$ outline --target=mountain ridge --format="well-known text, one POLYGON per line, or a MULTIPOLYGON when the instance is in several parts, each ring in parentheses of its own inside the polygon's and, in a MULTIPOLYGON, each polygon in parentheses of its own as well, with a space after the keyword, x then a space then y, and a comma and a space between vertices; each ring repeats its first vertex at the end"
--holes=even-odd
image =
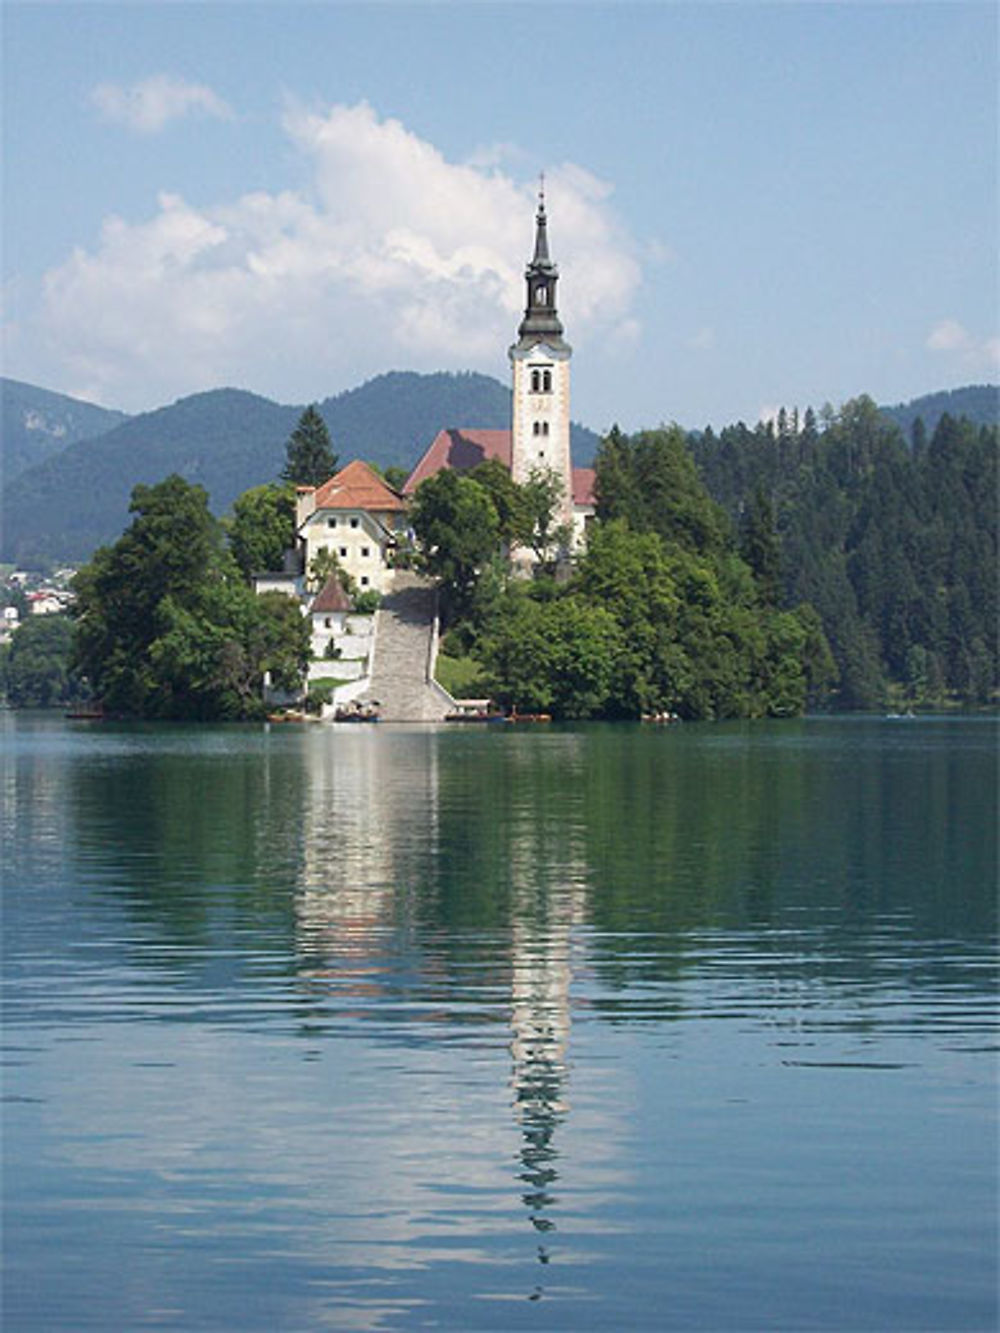
MULTIPOLYGON (((30 566, 54 560, 71 562, 86 559, 98 545, 114 539, 127 526, 130 492, 137 483, 155 483, 173 471, 206 487, 214 512, 223 513, 243 490, 277 477, 285 461, 284 446, 304 406, 281 404, 249 390, 227 387, 202 391, 132 417, 15 380, 0 381, 4 403, 2 527, 2 558, 30 566), (43 458, 12 472, 8 463, 13 450, 16 464, 21 441, 16 427, 8 434, 7 404, 21 417, 34 411, 51 429, 42 443, 43 458), (56 429, 81 431, 110 423, 110 427, 63 442, 56 429)), ((419 373, 392 370, 317 403, 342 463, 355 456, 383 467, 391 464, 412 467, 440 428, 456 426, 502 429, 510 422, 510 388, 478 371, 419 373)), ((930 394, 882 411, 907 432, 919 415, 930 433, 944 410, 954 416, 974 414, 978 424, 997 421, 998 387, 980 385, 930 394)), ((598 440, 596 433, 573 423, 572 452, 578 465, 591 462, 598 440)))
MULTIPOLYGON (((2 558, 30 567, 52 560, 71 562, 86 559, 97 546, 114 539, 127 524, 129 497, 136 483, 153 483, 174 472, 207 488, 213 510, 223 514, 242 490, 277 478, 285 462, 285 446, 304 405, 283 405, 247 390, 222 387, 189 395, 171 404, 124 419, 102 435, 77 441, 8 479, 2 494, 2 558)), ((342 463, 355 456, 383 467, 391 464, 412 467, 440 429, 451 425, 502 428, 510 423, 510 389, 491 377, 473 372, 389 372, 317 403, 342 463)), ((599 440, 596 434, 574 423, 573 446, 579 462, 589 461, 599 440)))

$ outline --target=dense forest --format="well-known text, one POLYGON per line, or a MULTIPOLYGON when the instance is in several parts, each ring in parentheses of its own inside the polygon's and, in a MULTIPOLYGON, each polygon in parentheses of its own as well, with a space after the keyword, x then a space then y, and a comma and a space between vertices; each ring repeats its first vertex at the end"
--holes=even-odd
MULTIPOLYGON (((585 550, 571 562, 557 557, 567 538, 556 522, 560 498, 549 475, 518 486, 496 461, 464 474, 442 472, 419 487, 412 513, 416 560, 441 583, 446 624, 440 679, 458 694, 488 694, 504 705, 573 719, 671 713, 689 719, 794 714, 809 708, 982 706, 997 703, 997 428, 943 415, 929 433, 918 416, 907 435, 863 396, 834 411, 780 412, 773 423, 688 434, 676 426, 628 436, 612 428, 595 458, 597 510, 585 550), (533 577, 518 577, 507 557, 511 550, 533 553, 533 577)), ((133 524, 114 546, 101 548, 77 578, 77 626, 25 624, 0 664, 11 703, 65 702, 79 692, 81 675, 112 710, 151 716, 248 717, 260 711, 259 679, 265 669, 293 687, 308 659, 299 615, 249 593, 247 569, 276 561, 292 533, 288 497, 280 486, 256 487, 239 498, 225 526, 210 516, 205 490, 175 477, 133 493, 133 524)))
POLYGON ((739 553, 731 523, 703 488, 679 426, 626 437, 614 429, 599 448, 596 463, 598 506, 585 549, 574 562, 541 558, 531 579, 513 576, 503 554, 505 541, 537 555, 555 551, 563 537, 551 521, 555 498, 545 477, 532 478, 523 488, 482 467, 465 476, 444 472, 423 482, 417 493, 412 523, 432 571, 441 578, 449 632, 444 640, 443 683, 490 695, 503 705, 562 718, 635 718, 646 714, 696 719, 790 715, 824 702, 834 681, 833 663, 816 613, 807 605, 780 607, 766 582, 739 553))
POLYGON ((893 698, 912 704, 987 703, 997 690, 997 429, 943 415, 930 435, 916 417, 908 438, 865 396, 833 412, 780 413, 775 422, 750 429, 742 424, 688 438, 694 459, 709 493, 725 510, 740 538, 742 551, 759 576, 773 583, 776 602, 785 607, 806 601, 818 612, 838 668, 837 705, 849 708, 873 707, 893 698))

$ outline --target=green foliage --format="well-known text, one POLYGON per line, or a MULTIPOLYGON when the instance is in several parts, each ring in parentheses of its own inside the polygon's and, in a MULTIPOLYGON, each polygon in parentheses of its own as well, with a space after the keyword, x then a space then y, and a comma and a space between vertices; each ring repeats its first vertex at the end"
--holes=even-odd
POLYGON ((488 697, 489 684, 484 675, 482 666, 478 660, 469 655, 454 656, 445 652, 443 648, 438 655, 435 667, 435 678, 455 699, 488 697))
POLYGON ((277 592, 256 598, 241 577, 238 567, 223 545, 220 526, 209 513, 205 491, 174 475, 154 487, 136 486, 132 502, 133 524, 112 547, 102 547, 76 577, 74 663, 110 713, 144 717, 205 719, 250 717, 260 713, 262 676, 267 670, 278 687, 296 690, 309 661, 309 632, 295 601, 277 592))
POLYGON ((834 701, 840 707, 872 708, 898 697, 923 704, 988 703, 997 691, 997 633, 995 579, 997 556, 997 431, 942 415, 929 439, 924 429, 914 429, 912 447, 867 397, 824 412, 825 429, 818 430, 814 414, 806 412, 801 427, 786 419, 785 428, 739 426, 693 440, 694 454, 709 490, 733 515, 744 514, 743 549, 757 572, 760 592, 773 585, 773 553, 757 498, 766 495, 773 505, 773 535, 778 557, 778 606, 807 602, 816 610, 835 660, 839 681, 834 701))
POLYGON ((323 588, 330 578, 336 575, 345 591, 350 595, 355 591, 355 581, 347 570, 342 569, 335 551, 327 547, 320 547, 309 563, 307 574, 307 588, 313 592, 317 592, 323 588))
POLYGON ((521 491, 512 478, 509 468, 496 458, 489 458, 469 471, 468 477, 483 487, 488 494, 496 513, 498 537, 501 543, 509 548, 520 538, 525 524, 521 491))
POLYGON ((465 613, 470 607, 478 575, 499 549, 500 539, 497 512, 486 489, 473 479, 446 468, 421 483, 416 492, 410 515, 412 526, 422 553, 426 571, 442 583, 448 613, 452 619, 465 613))
POLYGON ((227 526, 230 550, 248 582, 253 574, 281 570, 285 552, 295 545, 295 498, 292 486, 269 483, 249 490, 238 497, 233 504, 233 515, 227 526))
POLYGON ((330 435, 325 422, 315 406, 311 404, 302 414, 286 445, 287 460, 281 475, 283 480, 298 485, 313 487, 319 486, 336 472, 337 458, 333 451, 330 435))
POLYGON ((779 605, 781 590, 781 551, 776 526, 773 505, 769 496, 762 488, 757 487, 740 518, 740 555, 753 572, 761 599, 769 606, 779 605))
POLYGON ((709 497, 699 477, 681 427, 675 426, 644 432, 629 438, 614 427, 600 446, 595 463, 596 471, 597 516, 603 520, 625 518, 635 531, 655 531, 668 543, 701 553, 721 551, 731 544, 731 530, 725 515, 709 497))
POLYGON ((361 615, 369 615, 377 611, 381 602, 381 595, 376 589, 366 589, 353 594, 352 609, 354 613, 361 615))
POLYGON ((381 469, 383 478, 390 487, 401 494, 412 469, 402 465, 391 464, 381 469))
POLYGON ((18 627, 0 662, 0 688, 10 706, 16 708, 44 708, 65 706, 86 696, 81 684, 71 671, 73 626, 68 617, 61 615, 31 616, 18 627))
POLYGON ((563 483, 557 473, 550 469, 532 468, 526 481, 517 487, 519 520, 516 536, 519 541, 530 548, 543 572, 552 569, 560 557, 568 551, 571 539, 571 525, 559 523, 559 513, 565 498, 563 483))
POLYGON ((490 698, 523 712, 547 712, 558 718, 585 718, 602 714, 611 691, 616 661, 621 650, 620 633, 613 617, 606 609, 588 603, 583 597, 571 595, 541 602, 516 585, 510 590, 488 630, 479 651, 490 698))

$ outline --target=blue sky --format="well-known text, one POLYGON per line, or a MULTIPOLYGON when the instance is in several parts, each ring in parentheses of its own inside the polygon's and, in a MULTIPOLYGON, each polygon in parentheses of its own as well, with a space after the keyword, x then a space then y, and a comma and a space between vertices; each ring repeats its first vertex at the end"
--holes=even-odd
POLYGON ((315 401, 389 369, 475 369, 508 379, 507 349, 519 319, 538 173, 546 171, 552 249, 562 271, 560 307, 574 354, 573 415, 595 428, 752 421, 778 406, 837 404, 863 391, 886 403, 998 376, 997 12, 993 3, 802 3, 3 4, 4 374, 135 412, 228 383, 287 402, 315 401))

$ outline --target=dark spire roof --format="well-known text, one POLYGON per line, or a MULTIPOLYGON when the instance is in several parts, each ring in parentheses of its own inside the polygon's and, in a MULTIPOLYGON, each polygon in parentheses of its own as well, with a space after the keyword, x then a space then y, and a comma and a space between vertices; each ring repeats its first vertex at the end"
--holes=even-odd
POLYGON ((527 301, 524 318, 518 328, 519 342, 524 346, 543 340, 553 347, 561 348, 565 346, 563 339, 563 327, 558 317, 556 306, 556 289, 558 278, 558 268, 549 255, 543 176, 540 189, 536 220, 534 256, 525 271, 527 290, 527 301))
POLYGON ((547 232, 547 222, 544 198, 544 175, 542 175, 539 193, 538 209, 536 215, 536 232, 534 256, 532 262, 532 268, 553 268, 549 254, 547 232))

